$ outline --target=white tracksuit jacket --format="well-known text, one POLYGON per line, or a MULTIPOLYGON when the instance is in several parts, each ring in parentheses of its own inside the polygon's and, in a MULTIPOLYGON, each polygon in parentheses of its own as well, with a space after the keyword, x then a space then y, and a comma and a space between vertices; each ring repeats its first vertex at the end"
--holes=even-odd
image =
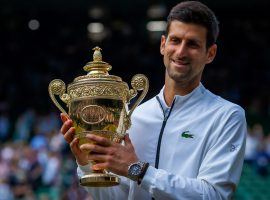
MULTIPOLYGON (((151 163, 142 181, 141 185, 124 177, 121 177, 121 185, 109 188, 85 188, 90 192, 94 199, 103 200, 151 200, 152 196, 155 200, 166 200, 170 199, 189 200, 195 200, 200 199, 209 200, 230 199, 240 178, 243 162, 245 148, 246 128, 246 123, 244 111, 241 107, 213 94, 201 84, 187 95, 183 96, 176 95, 173 104, 170 109, 164 101, 163 90, 155 97, 139 106, 134 112, 132 118, 132 125, 129 131, 130 137, 138 157, 141 161, 145 161, 151 163), (161 151, 157 159, 157 151, 161 151)), ((90 171, 90 165, 78 166, 78 177, 90 171)))

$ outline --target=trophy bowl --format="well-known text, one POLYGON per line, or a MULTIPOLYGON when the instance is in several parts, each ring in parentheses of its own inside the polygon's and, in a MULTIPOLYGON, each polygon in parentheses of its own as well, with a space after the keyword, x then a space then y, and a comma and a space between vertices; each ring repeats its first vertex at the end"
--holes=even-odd
MULTIPOLYGON (((93 61, 89 62, 84 66, 84 70, 88 72, 87 75, 76 77, 72 83, 68 84, 67 89, 64 82, 58 78, 51 81, 48 88, 50 97, 54 103, 61 112, 69 115, 73 122, 73 126, 75 127, 75 137, 79 137, 79 145, 86 143, 92 143, 85 136, 88 134, 93 134, 108 138, 113 142, 121 143, 122 140, 131 124, 130 118, 132 113, 134 110, 144 98, 149 88, 149 83, 147 77, 141 74, 134 75, 131 81, 132 89, 129 89, 128 84, 122 81, 120 77, 108 74, 108 72, 112 66, 102 60, 101 48, 94 47, 93 61), (130 100, 136 96, 141 89, 142 91, 133 106, 129 109, 130 100), (57 100, 56 97, 57 95, 63 103, 68 107, 68 112, 63 108, 57 100)), ((80 183, 82 186, 95 187, 107 187, 117 185, 120 183, 120 178, 116 175, 105 170, 94 170, 90 173, 85 175, 80 178, 80 183)), ((91 161, 93 165, 96 161, 91 161)))

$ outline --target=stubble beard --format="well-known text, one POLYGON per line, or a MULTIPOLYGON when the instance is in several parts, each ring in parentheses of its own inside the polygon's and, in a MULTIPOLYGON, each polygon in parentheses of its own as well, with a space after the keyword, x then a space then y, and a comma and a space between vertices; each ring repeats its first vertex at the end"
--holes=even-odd
POLYGON ((166 68, 166 74, 167 78, 171 79, 178 87, 183 88, 192 88, 193 86, 197 86, 198 81, 200 82, 201 77, 201 73, 195 74, 192 73, 192 68, 190 65, 188 69, 185 73, 178 72, 173 70, 169 67, 170 68, 166 68))
POLYGON ((189 84, 190 80, 193 77, 189 77, 191 76, 191 72, 192 72, 191 66, 190 65, 187 71, 182 73, 172 69, 172 67, 168 66, 166 69, 167 73, 167 77, 168 75, 170 79, 171 79, 177 83, 182 84, 180 85, 185 85, 189 84))

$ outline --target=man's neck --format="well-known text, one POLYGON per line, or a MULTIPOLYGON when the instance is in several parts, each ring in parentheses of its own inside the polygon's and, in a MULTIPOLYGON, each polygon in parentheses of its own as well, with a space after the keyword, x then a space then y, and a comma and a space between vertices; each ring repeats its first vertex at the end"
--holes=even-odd
POLYGON ((175 96, 175 95, 179 95, 183 96, 188 94, 194 90, 199 84, 200 82, 193 83, 185 85, 181 85, 180 83, 176 83, 175 81, 171 80, 165 80, 164 95, 164 99, 166 103, 169 107, 172 105, 173 100, 175 96))

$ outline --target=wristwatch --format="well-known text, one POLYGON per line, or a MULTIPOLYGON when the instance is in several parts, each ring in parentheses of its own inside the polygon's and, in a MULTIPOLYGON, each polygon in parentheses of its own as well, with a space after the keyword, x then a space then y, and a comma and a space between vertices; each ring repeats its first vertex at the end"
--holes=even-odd
POLYGON ((136 162, 132 164, 128 167, 128 175, 127 177, 134 181, 137 181, 138 184, 140 184, 146 172, 149 165, 149 163, 138 161, 140 162, 136 162))

